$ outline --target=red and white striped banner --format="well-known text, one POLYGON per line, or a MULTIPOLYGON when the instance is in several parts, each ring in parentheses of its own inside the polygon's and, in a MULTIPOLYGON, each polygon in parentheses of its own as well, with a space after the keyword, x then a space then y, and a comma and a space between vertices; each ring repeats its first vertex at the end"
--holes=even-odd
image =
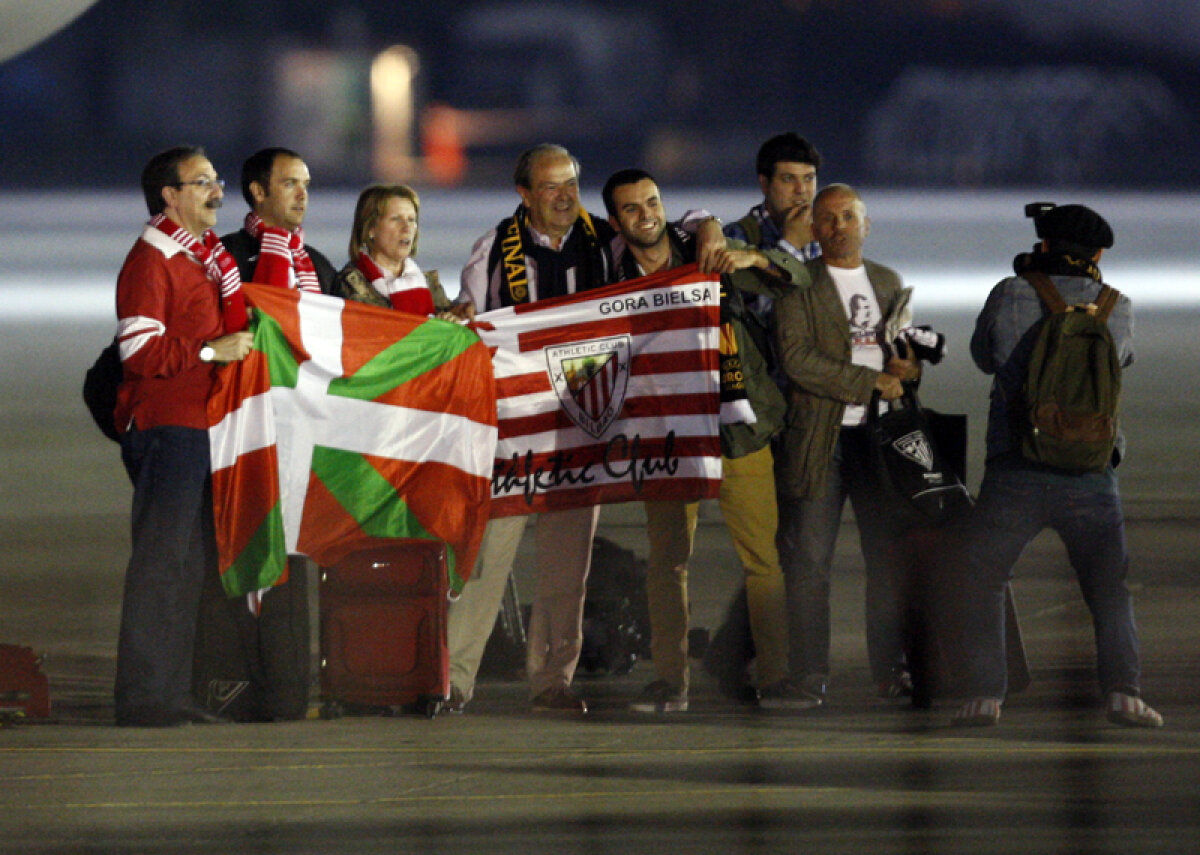
POLYGON ((477 317, 477 332, 492 352, 496 378, 499 439, 492 481, 492 517, 508 516, 634 500, 692 500, 716 496, 721 476, 719 437, 719 280, 688 265, 659 274, 577 294, 490 312, 477 317))

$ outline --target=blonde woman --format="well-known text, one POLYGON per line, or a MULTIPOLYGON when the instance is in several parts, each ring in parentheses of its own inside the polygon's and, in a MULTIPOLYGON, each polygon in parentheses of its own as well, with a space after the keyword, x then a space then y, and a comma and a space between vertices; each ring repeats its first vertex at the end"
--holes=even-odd
POLYGON ((466 314, 467 306, 452 306, 440 284, 436 271, 423 272, 414 260, 418 242, 420 200, 416 191, 406 185, 372 185, 362 191, 356 204, 349 248, 349 263, 338 273, 333 292, 343 298, 420 315, 460 321, 466 314))

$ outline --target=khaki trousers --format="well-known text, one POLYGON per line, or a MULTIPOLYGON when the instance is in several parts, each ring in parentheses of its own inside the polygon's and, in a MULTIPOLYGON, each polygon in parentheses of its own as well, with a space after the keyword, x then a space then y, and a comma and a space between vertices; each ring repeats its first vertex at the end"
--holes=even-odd
POLYGON ((751 632, 756 648, 756 672, 759 688, 788 677, 788 625, 785 582, 776 545, 778 522, 772 449, 768 447, 736 459, 723 458, 723 479, 719 502, 723 517, 744 568, 751 632))
POLYGON ((450 678, 452 685, 458 688, 466 701, 473 696, 476 676, 486 645, 495 625, 519 544, 529 516, 494 518, 486 526, 475 567, 459 598, 450 604, 447 631, 450 662, 450 678))
MULTIPOLYGON (((772 449, 768 447, 739 458, 722 458, 723 476, 718 505, 744 569, 752 636, 755 641, 758 685, 765 686, 788 677, 788 633, 785 585, 775 541, 778 522, 772 449)), ((657 677, 685 690, 689 687, 687 632, 689 620, 687 565, 692 550, 699 503, 645 502, 649 551, 646 586, 651 623, 651 650, 657 677)))
POLYGON ((677 688, 688 689, 689 681, 687 632, 689 621, 689 609, 687 579, 687 562, 691 555, 698 512, 698 502, 648 501, 643 503, 646 511, 649 554, 646 580, 647 600, 651 626, 651 654, 657 676, 677 688))
POLYGON ((543 513, 539 517, 536 529, 537 561, 536 591, 528 628, 526 665, 530 683, 531 698, 550 688, 570 686, 582 649, 582 624, 587 576, 590 568, 592 544, 599 516, 599 506, 543 513))
MULTIPOLYGON (((551 687, 570 685, 582 647, 582 615, 592 544, 600 509, 596 507, 541 513, 535 527, 536 547, 536 588, 527 633, 527 669, 532 697, 551 687)), ((473 696, 475 680, 487 641, 493 630, 528 516, 493 518, 487 525, 476 566, 459 599, 450 605, 448 635, 451 681, 468 701, 473 696)))

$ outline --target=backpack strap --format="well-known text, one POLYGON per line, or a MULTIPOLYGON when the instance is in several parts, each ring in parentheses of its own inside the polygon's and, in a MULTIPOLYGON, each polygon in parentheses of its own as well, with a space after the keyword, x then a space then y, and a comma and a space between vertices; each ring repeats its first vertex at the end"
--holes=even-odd
POLYGON ((1095 301, 1097 308, 1096 317, 1101 321, 1106 323, 1108 319, 1115 307, 1121 295, 1119 291, 1105 284, 1101 290, 1095 301))
MULTIPOLYGON (((1029 270, 1022 275, 1035 289, 1042 301, 1052 313, 1061 313, 1073 309, 1066 304, 1048 276, 1040 271, 1029 270)), ((1095 302, 1097 309, 1095 315, 1099 321, 1106 323, 1119 300, 1121 292, 1103 283, 1095 302)))
POLYGON ((1061 313, 1067 311, 1067 305, 1047 275, 1040 271, 1028 270, 1022 276, 1033 286, 1039 297, 1051 313, 1061 313))
POLYGON ((741 226, 747 237, 746 243, 755 247, 759 247, 762 237, 762 231, 759 222, 752 212, 747 214, 736 223, 741 226))

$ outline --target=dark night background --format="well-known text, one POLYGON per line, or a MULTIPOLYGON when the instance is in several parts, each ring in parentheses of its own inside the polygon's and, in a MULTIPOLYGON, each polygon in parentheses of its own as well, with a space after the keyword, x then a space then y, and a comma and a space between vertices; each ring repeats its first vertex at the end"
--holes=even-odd
POLYGON ((40 44, 0 64, 0 184, 7 188, 128 187, 151 152, 182 141, 202 143, 228 176, 248 153, 267 144, 289 145, 304 153, 323 184, 355 187, 377 177, 368 73, 373 56, 398 43, 412 49, 419 62, 409 140, 413 155, 393 176, 419 182, 507 185, 514 153, 543 138, 562 142, 578 154, 592 177, 637 162, 666 180, 711 186, 752 183, 753 152, 765 137, 783 130, 799 130, 826 155, 826 172, 840 179, 893 187, 1070 187, 1175 189, 1200 186, 1200 15, 1194 4, 1157 0, 1096 0, 1090 3, 1010 0, 775 0, 742 4, 676 0, 655 3, 581 2, 443 3, 208 0, 202 4, 170 0, 100 0, 70 25, 40 44), (449 178, 427 171, 430 106, 446 105, 475 129, 460 139, 467 163, 449 178))

